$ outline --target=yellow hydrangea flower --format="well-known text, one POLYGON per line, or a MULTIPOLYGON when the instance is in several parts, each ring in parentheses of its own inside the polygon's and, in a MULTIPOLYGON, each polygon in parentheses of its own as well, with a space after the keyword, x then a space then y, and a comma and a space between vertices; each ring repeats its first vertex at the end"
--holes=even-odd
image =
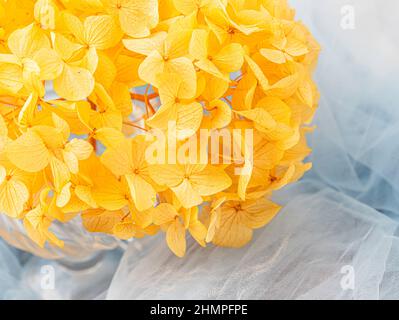
POLYGON ((81 217, 83 226, 90 232, 102 232, 122 239, 139 238, 165 232, 166 243, 176 256, 183 257, 186 251, 186 238, 189 234, 201 247, 210 244, 239 248, 250 241, 254 230, 268 224, 281 208, 269 200, 273 192, 299 179, 312 166, 304 161, 311 151, 306 143, 306 135, 313 130, 309 126, 317 108, 318 92, 312 78, 320 48, 303 24, 295 20, 295 13, 285 0, 38 0, 0 0, 0 212, 23 221, 29 237, 40 246, 64 244, 49 229, 54 220, 64 223, 77 216, 81 217))

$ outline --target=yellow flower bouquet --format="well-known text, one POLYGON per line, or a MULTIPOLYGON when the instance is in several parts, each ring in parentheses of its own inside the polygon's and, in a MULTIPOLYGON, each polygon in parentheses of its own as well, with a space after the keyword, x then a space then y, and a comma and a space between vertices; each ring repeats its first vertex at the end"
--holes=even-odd
POLYGON ((42 248, 47 243, 62 247, 63 243, 51 229, 53 221, 65 223, 79 215, 84 228, 91 232, 109 234, 121 239, 139 238, 165 232, 167 245, 180 258, 186 252, 186 232, 202 246, 212 243, 228 247, 241 247, 250 241, 254 230, 270 222, 281 208, 269 200, 272 192, 299 179, 312 165, 303 161, 310 153, 305 136, 317 106, 318 92, 311 78, 320 48, 305 26, 295 20, 295 12, 282 0, 0 0, 0 212, 22 221, 29 237, 42 248))

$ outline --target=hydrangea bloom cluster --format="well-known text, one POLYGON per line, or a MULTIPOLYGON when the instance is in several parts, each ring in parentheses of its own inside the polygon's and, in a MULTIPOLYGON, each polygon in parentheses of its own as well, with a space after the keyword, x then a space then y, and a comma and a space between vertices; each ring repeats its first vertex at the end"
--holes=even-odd
POLYGON ((319 46, 304 25, 295 20, 294 11, 282 0, 0 0, 0 212, 22 221, 29 235, 38 245, 64 245, 50 229, 54 221, 65 223, 79 215, 87 231, 110 234, 122 239, 138 238, 165 232, 167 245, 179 258, 185 255, 187 233, 202 246, 212 243, 220 246, 241 247, 251 240, 254 229, 264 227, 281 208, 269 200, 272 192, 300 178, 312 165, 303 162, 310 152, 305 137, 317 106, 318 93, 311 77, 319 52, 319 46), (167 155, 162 162, 148 161, 148 149, 154 147, 154 130, 166 134, 167 155), (219 148, 200 148, 199 140, 209 138, 219 130, 230 134, 231 147, 226 143, 219 148), (171 153, 190 145, 205 162, 191 156, 171 160, 171 153), (239 152, 226 152, 239 143, 239 152), (209 158, 220 159, 219 163, 211 162, 209 158), (251 132, 250 140, 244 132, 251 132))

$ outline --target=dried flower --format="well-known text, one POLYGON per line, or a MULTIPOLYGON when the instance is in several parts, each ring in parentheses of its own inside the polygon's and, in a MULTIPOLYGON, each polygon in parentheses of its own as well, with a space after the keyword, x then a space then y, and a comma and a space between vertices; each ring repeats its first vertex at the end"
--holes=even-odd
POLYGON ((253 230, 269 223, 281 208, 267 199, 276 190, 299 179, 312 166, 302 162, 311 153, 304 139, 318 103, 318 93, 311 77, 319 52, 319 46, 305 27, 294 19, 294 12, 284 0, 97 0, 0 0, 0 210, 11 217, 22 220, 30 237, 40 246, 50 243, 59 246, 64 244, 48 229, 54 220, 66 223, 79 214, 87 231, 111 234, 122 239, 152 235, 164 230, 168 246, 180 258, 186 252, 186 229, 202 247, 211 242, 222 246, 241 247, 251 240, 253 230))

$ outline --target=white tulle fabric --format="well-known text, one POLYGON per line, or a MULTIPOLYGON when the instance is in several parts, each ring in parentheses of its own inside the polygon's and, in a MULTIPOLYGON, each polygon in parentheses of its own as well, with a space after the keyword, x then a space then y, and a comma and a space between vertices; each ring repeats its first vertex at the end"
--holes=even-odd
POLYGON ((279 200, 287 204, 285 209, 268 227, 259 231, 250 245, 240 250, 229 250, 213 247, 198 251, 196 244, 190 243, 187 260, 177 259, 166 252, 161 238, 157 244, 148 243, 147 255, 143 258, 136 254, 136 248, 129 248, 121 262, 108 294, 108 298, 169 299, 179 298, 189 299, 326 299, 379 298, 387 260, 390 252, 396 225, 376 211, 343 194, 317 184, 304 182, 286 190, 279 200), (341 286, 344 274, 340 273, 348 266, 354 271, 354 289, 343 290, 341 286))
POLYGON ((88 271, 92 278, 84 278, 81 271, 71 272, 56 266, 58 284, 52 294, 39 289, 31 277, 33 270, 38 270, 38 265, 50 263, 39 258, 29 257, 0 243, 0 298, 97 298, 120 299, 399 299, 399 92, 397 85, 399 41, 399 21, 394 13, 399 11, 399 2, 395 0, 323 0, 290 0, 291 4, 297 9, 298 15, 311 30, 323 48, 316 77, 321 94, 320 108, 315 119, 316 131, 309 137, 313 150, 311 160, 315 167, 302 181, 275 194, 275 201, 285 205, 278 217, 267 227, 257 231, 254 240, 246 247, 237 251, 210 246, 203 249, 189 241, 187 256, 180 260, 169 252, 162 236, 130 242, 123 254, 117 251, 107 253, 88 271), (355 30, 345 30, 341 28, 342 8, 351 4, 355 14, 355 30), (85 280, 90 279, 91 285, 82 286, 85 280))

